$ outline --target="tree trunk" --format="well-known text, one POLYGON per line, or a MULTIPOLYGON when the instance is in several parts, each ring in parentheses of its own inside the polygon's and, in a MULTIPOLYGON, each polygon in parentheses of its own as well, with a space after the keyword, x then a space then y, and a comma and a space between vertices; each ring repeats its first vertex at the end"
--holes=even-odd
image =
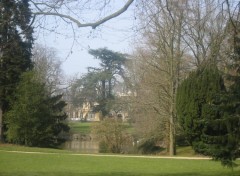
POLYGON ((2 107, 0 107, 0 142, 3 142, 3 118, 2 107))
POLYGON ((169 129, 169 155, 172 156, 176 155, 176 151, 175 140, 175 130, 174 119, 173 114, 170 118, 169 129))
POLYGON ((102 98, 106 98, 106 89, 105 80, 100 81, 102 82, 102 98))
POLYGON ((108 96, 111 97, 112 93, 112 90, 111 79, 108 80, 109 88, 108 96))

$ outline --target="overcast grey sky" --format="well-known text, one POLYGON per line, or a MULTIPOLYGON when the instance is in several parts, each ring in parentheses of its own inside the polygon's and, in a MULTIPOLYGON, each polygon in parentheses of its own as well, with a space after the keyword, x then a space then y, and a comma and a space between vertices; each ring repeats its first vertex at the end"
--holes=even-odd
MULTIPOLYGON (((57 52, 59 58, 63 61, 62 68, 65 74, 70 76, 79 73, 79 75, 87 72, 86 67, 98 65, 97 61, 92 56, 88 54, 88 49, 96 49, 106 47, 111 50, 120 52, 125 53, 131 53, 131 44, 133 37, 134 33, 132 29, 134 25, 134 21, 133 12, 134 7, 132 7, 126 12, 118 17, 107 22, 98 28, 94 30, 90 28, 75 28, 75 42, 73 36, 73 32, 71 26, 66 26, 66 24, 62 23, 57 24, 57 33, 40 30, 40 32, 36 29, 35 35, 37 39, 35 42, 43 45, 49 47, 55 48, 57 52)), ((49 30, 52 26, 56 26, 54 21, 51 20, 46 23, 49 30)))

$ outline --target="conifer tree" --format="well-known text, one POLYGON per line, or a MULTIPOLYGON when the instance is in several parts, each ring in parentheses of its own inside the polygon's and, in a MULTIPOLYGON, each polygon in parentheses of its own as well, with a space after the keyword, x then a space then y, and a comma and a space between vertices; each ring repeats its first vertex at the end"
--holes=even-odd
POLYGON ((2 0, 0 3, 0 141, 4 139, 2 138, 3 120, 4 122, 3 116, 9 109, 9 99, 12 98, 14 92, 19 81, 20 75, 27 70, 31 69, 32 65, 30 57, 31 57, 31 51, 33 39, 32 35, 33 31, 31 24, 31 12, 29 6, 29 0, 23 0, 19 1, 13 0, 2 0))
POLYGON ((230 32, 230 48, 232 48, 232 53, 228 56, 229 61, 227 67, 229 71, 225 75, 225 81, 226 91, 219 95, 213 104, 207 106, 202 110, 205 115, 206 119, 203 124, 204 127, 202 131, 202 142, 201 146, 205 149, 201 152, 208 155, 213 156, 213 159, 220 160, 224 166, 225 165, 232 167, 236 165, 234 162, 240 155, 240 35, 240 23, 234 20, 228 23, 228 29, 230 32))
POLYGON ((229 71, 225 76, 226 78, 226 82, 227 92, 221 96, 217 107, 219 111, 222 118, 214 121, 209 121, 208 123, 211 127, 218 126, 219 130, 219 134, 214 136, 209 133, 209 128, 205 129, 206 140, 210 140, 215 146, 213 153, 215 159, 221 160, 224 165, 233 166, 235 165, 234 160, 240 157, 240 34, 240 23, 236 20, 232 19, 228 25, 228 29, 230 32, 230 38, 229 42, 231 49, 232 47, 232 52, 229 56, 229 61, 227 66, 229 71))
POLYGON ((12 101, 12 106, 11 110, 6 113, 7 125, 8 128, 7 133, 7 137, 8 141, 13 143, 30 146, 47 147, 55 147, 64 142, 64 134, 68 133, 69 128, 65 122, 67 116, 63 109, 67 103, 61 100, 62 95, 50 96, 49 95, 43 83, 39 82, 35 72, 27 72, 22 74, 20 83, 17 87, 16 93, 16 100, 12 101))
POLYGON ((209 66, 200 67, 197 71, 190 73, 189 77, 182 82, 178 89, 177 96, 177 111, 180 123, 182 126, 189 142, 197 153, 200 153, 205 155, 212 156, 214 159, 221 160, 223 165, 230 164, 225 162, 225 158, 229 156, 225 153, 222 152, 227 150, 222 141, 227 141, 226 136, 229 135, 228 131, 225 125, 227 119, 224 119, 222 106, 220 104, 222 97, 226 92, 223 79, 216 66, 207 65, 209 66))
POLYGON ((228 29, 230 32, 230 41, 229 39, 230 48, 232 48, 232 53, 228 56, 229 61, 227 67, 229 71, 225 75, 225 81, 226 91, 222 92, 223 93, 217 95, 214 100, 211 104, 206 104, 202 109, 202 113, 205 117, 205 120, 200 123, 203 125, 202 134, 202 141, 199 145, 201 149, 199 152, 213 157, 213 159, 221 161, 223 165, 232 167, 236 165, 234 162, 240 155, 240 36, 239 38, 240 30, 240 23, 234 20, 228 24, 228 29))
POLYGON ((193 147, 196 152, 213 157, 213 159, 218 160, 224 165, 232 167, 235 165, 234 160, 240 156, 240 36, 240 23, 234 20, 230 20, 226 28, 229 32, 228 38, 229 46, 232 52, 228 55, 225 56, 228 57, 227 69, 229 71, 224 75, 219 74, 215 65, 215 69, 212 67, 207 69, 202 67, 196 71, 191 73, 187 79, 182 82, 178 89, 177 98, 177 110, 180 122, 183 127, 189 142, 193 147))
POLYGON ((105 48, 99 48, 101 49, 93 50, 89 50, 89 53, 97 59, 101 60, 100 61, 100 68, 88 68, 91 70, 97 70, 99 73, 99 78, 102 82, 102 97, 104 98, 113 96, 112 95, 112 91, 114 84, 115 76, 118 75, 123 76, 123 66, 126 60, 126 55, 116 52, 114 52, 105 48))

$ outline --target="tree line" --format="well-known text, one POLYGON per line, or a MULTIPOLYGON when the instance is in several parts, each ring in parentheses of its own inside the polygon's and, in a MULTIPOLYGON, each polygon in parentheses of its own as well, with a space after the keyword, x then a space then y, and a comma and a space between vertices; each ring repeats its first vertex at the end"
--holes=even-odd
MULTIPOLYGON (((70 89, 72 101, 76 106, 88 101, 93 103, 94 111, 101 112, 103 119, 112 116, 112 111, 116 112, 127 109, 129 116, 133 119, 136 132, 135 137, 141 140, 140 146, 146 149, 159 145, 164 146, 171 156, 176 154, 176 146, 183 142, 193 146, 195 151, 221 161, 223 165, 233 166, 233 162, 239 155, 240 132, 239 103, 239 75, 239 57, 240 53, 239 44, 239 5, 236 1, 220 0, 195 1, 185 0, 180 1, 155 0, 151 1, 139 1, 136 7, 137 22, 133 53, 129 56, 103 48, 89 51, 91 55, 101 61, 99 68, 88 68, 89 72, 73 83, 70 89), (130 90, 131 94, 123 99, 113 95, 113 90, 120 77, 125 84, 126 90, 130 90)), ((33 39, 32 15, 55 15, 77 23, 79 27, 90 26, 94 28, 113 17, 117 16, 127 9, 133 1, 128 1, 125 7, 112 16, 108 16, 99 22, 82 25, 70 16, 51 12, 51 10, 58 10, 65 5, 58 1, 50 5, 44 2, 23 0, 19 1, 1 1, 0 11, 1 19, 0 30, 1 34, 0 63, 0 137, 10 142, 33 146, 55 146, 62 142, 64 134, 69 130, 65 122, 66 116, 63 110, 65 103, 61 100, 61 96, 51 80, 46 78, 45 72, 37 63, 43 60, 31 60, 33 39), (31 12, 29 5, 30 1, 41 12, 31 12), (50 9, 49 13, 44 11, 50 9)), ((120 151, 120 146, 115 143, 108 147, 115 151, 120 151)), ((104 136, 109 138, 122 140, 121 130, 118 130, 119 136, 104 136)), ((113 122, 117 129, 123 129, 117 125, 113 122)), ((107 120, 104 125, 109 124, 107 120)))
MULTIPOLYGON (((74 18, 73 6, 79 13, 83 11, 82 7, 92 2, 86 1, 76 5, 74 1, 59 1, 23 0, 19 1, 13 0, 4 0, 0 2, 0 141, 4 141, 31 146, 46 146, 55 147, 64 141, 64 135, 68 132, 69 128, 65 122, 66 114, 64 111, 65 102, 62 100, 62 96, 58 89, 59 79, 59 64, 47 55, 51 53, 42 47, 36 47, 36 51, 32 51, 34 41, 33 34, 39 23, 44 29, 44 25, 40 20, 45 16, 54 16, 61 19, 65 22, 70 23, 75 23, 79 28, 84 27, 90 27, 95 28, 109 20, 118 16, 128 9, 134 0, 130 0, 123 5, 123 7, 100 18, 93 22, 88 22, 85 24, 81 23, 86 20, 79 15, 80 19, 74 18), (75 8, 79 6, 79 10, 75 8)), ((103 6, 98 4, 94 7, 100 9, 100 14, 102 9, 108 6, 109 2, 103 1, 103 6)))
POLYGON ((239 109, 239 41, 238 37, 239 25, 239 16, 238 3, 231 1, 190 1, 186 0, 182 1, 176 1, 152 1, 150 2, 142 1, 138 11, 140 17, 138 27, 138 36, 135 40, 136 46, 133 54, 131 79, 133 87, 137 94, 133 101, 135 110, 138 109, 138 113, 134 113, 136 123, 141 130, 138 130, 144 138, 143 143, 156 145, 161 142, 168 150, 170 155, 176 154, 176 146, 186 139, 187 144, 192 145, 194 150, 198 153, 210 156, 217 160, 221 160, 223 164, 232 166, 232 161, 239 157, 239 132, 240 128, 239 109))

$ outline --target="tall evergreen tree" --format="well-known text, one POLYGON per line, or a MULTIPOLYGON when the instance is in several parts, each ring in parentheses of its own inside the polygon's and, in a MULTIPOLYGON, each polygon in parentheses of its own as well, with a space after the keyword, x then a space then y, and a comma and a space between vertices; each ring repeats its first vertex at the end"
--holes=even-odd
POLYGON ((64 138, 63 134, 68 133, 69 128, 65 122, 67 116, 63 109, 66 104, 65 102, 61 100, 61 95, 52 96, 50 97, 43 83, 39 82, 35 72, 27 72, 22 74, 20 83, 17 87, 16 93, 16 99, 12 102, 12 106, 11 110, 6 113, 8 130, 7 131, 7 138, 9 142, 30 146, 47 147, 55 147, 64 142, 64 138))
POLYGON ((227 64, 228 71, 225 75, 225 81, 226 91, 218 96, 214 103, 212 105, 208 105, 209 109, 206 108, 202 110, 205 114, 206 120, 202 123, 204 127, 202 131, 202 138, 203 140, 201 146, 204 149, 200 152, 211 156, 215 159, 221 161, 223 165, 231 166, 231 167, 235 165, 234 160, 240 156, 240 34, 240 23, 234 20, 229 22, 228 27, 229 32, 230 36, 229 40, 230 47, 232 51, 228 57, 228 66, 227 64))
POLYGON ((101 49, 93 50, 89 50, 89 53, 95 57, 95 58, 100 60, 100 68, 89 68, 90 73, 92 71, 96 72, 97 70, 98 80, 101 86, 100 91, 100 93, 97 99, 98 105, 94 106, 93 110, 98 112, 102 112, 102 115, 105 116, 109 115, 111 108, 111 103, 114 98, 113 92, 113 88, 115 84, 116 80, 116 75, 121 76, 123 76, 124 70, 123 72, 123 67, 126 60, 126 55, 116 52, 114 52, 105 48, 99 48, 101 49))
POLYGON ((216 160, 220 160, 223 165, 234 166, 234 160, 240 156, 240 34, 240 23, 231 18, 226 28, 229 33, 228 38, 229 46, 232 52, 228 55, 225 56, 228 57, 227 69, 229 71, 225 74, 224 84, 220 74, 213 70, 205 71, 198 70, 190 74, 190 76, 178 87, 177 102, 177 110, 180 122, 182 125, 191 144, 196 151, 203 154, 211 156, 216 160))
POLYGON ((177 98, 177 111, 180 123, 184 130, 188 140, 193 147, 194 150, 199 153, 210 156, 217 160, 221 160, 222 164, 227 165, 231 165, 232 157, 229 148, 225 145, 228 140, 228 137, 232 135, 228 128, 228 124, 231 120, 225 117, 225 112, 226 107, 221 104, 222 99, 226 94, 226 90, 222 76, 219 72, 216 66, 210 66, 202 67, 196 71, 191 73, 187 79, 182 82, 178 89, 177 98))
POLYGON ((100 60, 100 68, 88 68, 91 70, 98 70, 99 72, 99 78, 101 79, 102 87, 102 96, 104 97, 108 97, 112 96, 112 90, 114 85, 115 75, 118 75, 123 76, 123 66, 126 60, 126 55, 116 52, 114 52, 105 48, 99 48, 101 49, 93 50, 89 50, 89 53, 95 57, 95 58, 100 60))
POLYGON ((218 103, 218 108, 221 113, 222 118, 219 120, 215 120, 214 122, 210 121, 209 124, 211 125, 216 124, 219 126, 220 134, 219 136, 214 136, 208 133, 210 132, 206 128, 206 140, 210 139, 215 145, 215 149, 214 158, 221 160, 223 164, 233 166, 233 162, 236 158, 240 157, 240 23, 236 20, 231 19, 228 26, 230 37, 229 43, 232 51, 229 56, 229 61, 227 66, 229 71, 225 76, 226 77, 226 81, 227 92, 221 96, 221 98, 218 103))
POLYGON ((28 70, 32 67, 31 58, 31 51, 33 40, 32 34, 33 30, 31 26, 31 13, 29 5, 29 0, 22 0, 18 1, 14 0, 2 0, 0 3, 0 141, 3 140, 3 120, 3 115, 8 111, 9 107, 9 100, 15 90, 17 85, 19 81, 20 75, 24 72, 28 70))

